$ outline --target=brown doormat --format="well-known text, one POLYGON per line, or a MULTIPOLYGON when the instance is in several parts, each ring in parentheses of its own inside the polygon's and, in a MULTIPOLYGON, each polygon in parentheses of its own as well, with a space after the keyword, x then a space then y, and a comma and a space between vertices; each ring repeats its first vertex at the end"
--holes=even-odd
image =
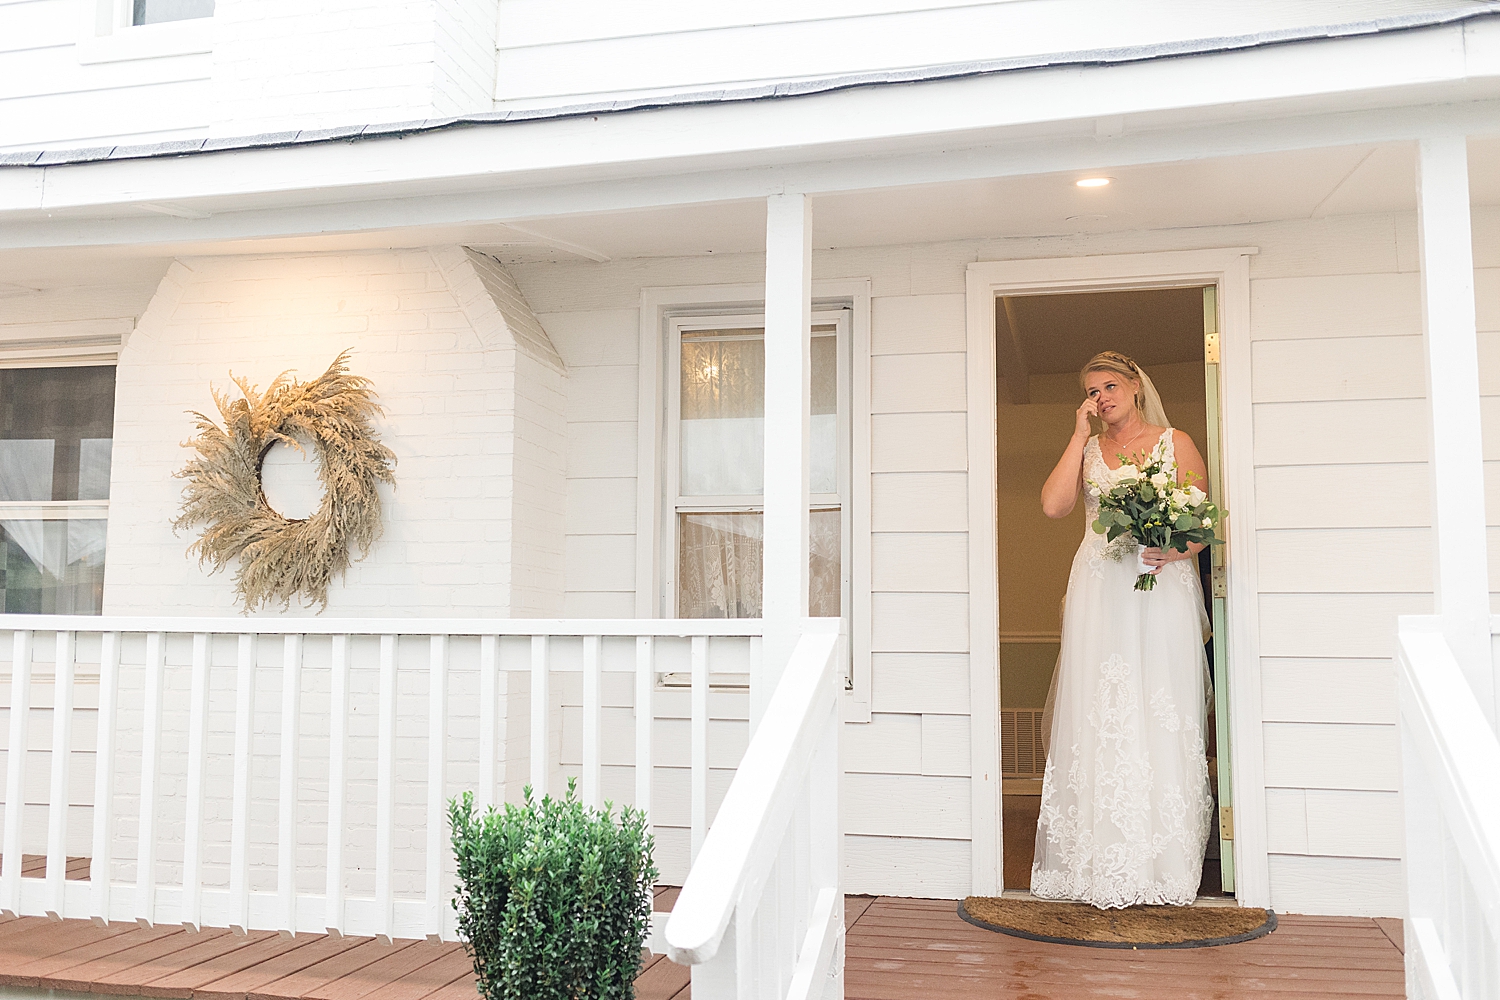
POLYGON ((1247 907, 1136 906, 1115 910, 1101 910, 1085 903, 970 896, 958 905, 958 915, 967 922, 982 928, 1036 941, 1096 947, 1130 949, 1171 949, 1206 947, 1244 942, 1271 933, 1278 924, 1273 910, 1247 907))

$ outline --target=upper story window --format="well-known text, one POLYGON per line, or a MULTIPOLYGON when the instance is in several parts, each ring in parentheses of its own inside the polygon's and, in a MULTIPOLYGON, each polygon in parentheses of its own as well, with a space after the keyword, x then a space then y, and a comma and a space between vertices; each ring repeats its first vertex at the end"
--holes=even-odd
MULTIPOLYGON (((684 318, 673 320, 669 428, 667 492, 673 524, 665 534, 670 547, 665 564, 676 568, 676 583, 666 588, 675 606, 667 614, 685 618, 758 618, 762 612, 765 352, 763 320, 761 316, 684 318)), ((810 548, 809 615, 838 618, 849 605, 847 559, 850 530, 846 515, 849 478, 848 440, 847 311, 817 313, 811 341, 810 548)))
POLYGON ((215 0, 132 0, 132 15, 131 24, 135 26, 208 17, 214 16, 215 0))
POLYGON ((0 369, 0 605, 5 613, 97 614, 101 612, 116 373, 113 365, 0 369))

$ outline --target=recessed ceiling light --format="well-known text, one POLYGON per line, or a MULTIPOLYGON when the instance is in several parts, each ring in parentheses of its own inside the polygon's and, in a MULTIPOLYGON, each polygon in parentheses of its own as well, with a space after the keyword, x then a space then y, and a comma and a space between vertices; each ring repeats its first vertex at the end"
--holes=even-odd
POLYGON ((1108 177, 1089 177, 1080 179, 1075 182, 1077 187, 1086 188, 1095 188, 1107 186, 1111 183, 1112 178, 1108 177))

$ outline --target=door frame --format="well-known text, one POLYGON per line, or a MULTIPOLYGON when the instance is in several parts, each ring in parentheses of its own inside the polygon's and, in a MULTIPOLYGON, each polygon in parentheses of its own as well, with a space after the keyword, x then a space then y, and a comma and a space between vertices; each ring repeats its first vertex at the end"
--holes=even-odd
POLYGON ((999 742, 997 401, 994 304, 997 296, 1216 285, 1218 292, 1221 344, 1220 380, 1224 492, 1227 503, 1228 652, 1233 665, 1229 689, 1236 894, 1241 905, 1270 906, 1259 656, 1251 364, 1249 259, 1259 248, 1233 248, 979 262, 968 265, 966 277, 967 331, 966 359, 969 533, 972 891, 980 895, 999 895, 1003 881, 1003 827, 999 742))

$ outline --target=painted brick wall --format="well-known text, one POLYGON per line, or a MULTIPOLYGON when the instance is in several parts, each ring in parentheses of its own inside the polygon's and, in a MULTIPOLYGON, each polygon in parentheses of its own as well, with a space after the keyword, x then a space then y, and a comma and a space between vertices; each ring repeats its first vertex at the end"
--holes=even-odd
POLYGON ((215 9, 211 135, 237 135, 424 119, 491 110, 496 61, 494 43, 499 0, 421 0, 396 4, 377 0, 220 0, 215 9))
MULTIPOLYGON (((209 385, 228 387, 230 371, 262 386, 288 368, 304 379, 317 375, 343 349, 354 348, 353 370, 372 379, 386 413, 379 425, 383 439, 398 455, 396 488, 385 492, 386 534, 330 593, 328 614, 355 616, 502 616, 555 613, 561 608, 563 487, 562 366, 517 292, 504 307, 525 331, 518 339, 486 289, 469 251, 449 247, 411 251, 191 259, 174 262, 120 357, 105 602, 106 613, 234 614, 236 609, 228 576, 207 577, 184 552, 192 538, 174 536, 169 523, 180 502, 181 483, 171 476, 189 457, 181 444, 193 431, 188 409, 214 413, 209 385)), ((293 606, 292 615, 316 612, 293 606)))

